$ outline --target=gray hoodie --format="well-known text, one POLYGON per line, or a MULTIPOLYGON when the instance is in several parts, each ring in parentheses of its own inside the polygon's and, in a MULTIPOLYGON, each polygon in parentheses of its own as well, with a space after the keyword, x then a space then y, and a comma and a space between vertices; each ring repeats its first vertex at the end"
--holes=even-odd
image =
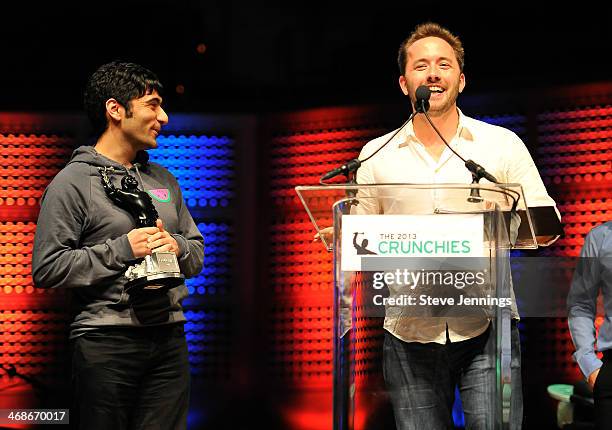
MULTIPOLYGON (((72 309, 71 338, 101 326, 141 326, 129 302, 130 296, 125 290, 125 270, 138 261, 134 256, 126 234, 136 227, 130 214, 113 203, 103 189, 98 167, 108 166, 109 177, 117 189, 121 187, 120 181, 123 176, 134 173, 141 187, 152 195, 154 204, 166 230, 176 239, 180 249, 178 259, 181 271, 187 278, 195 276, 202 270, 204 241, 185 205, 177 180, 169 171, 156 163, 149 163, 147 152, 141 151, 129 172, 124 166, 100 154, 92 146, 82 146, 75 150, 67 166, 58 173, 43 194, 34 242, 32 265, 34 285, 39 288, 70 288, 72 293, 72 309)), ((167 324, 185 321, 181 302, 189 294, 184 284, 167 291, 170 308, 167 324)))

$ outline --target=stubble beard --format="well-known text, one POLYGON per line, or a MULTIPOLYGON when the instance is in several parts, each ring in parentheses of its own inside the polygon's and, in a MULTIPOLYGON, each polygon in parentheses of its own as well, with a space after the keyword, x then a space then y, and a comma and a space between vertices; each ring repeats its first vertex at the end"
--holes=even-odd
POLYGON ((438 117, 442 116, 455 108, 456 101, 458 97, 459 93, 459 87, 458 85, 453 88, 451 92, 447 91, 446 97, 444 103, 441 105, 436 107, 436 106, 430 103, 430 109, 428 112, 429 115, 433 117, 438 117))

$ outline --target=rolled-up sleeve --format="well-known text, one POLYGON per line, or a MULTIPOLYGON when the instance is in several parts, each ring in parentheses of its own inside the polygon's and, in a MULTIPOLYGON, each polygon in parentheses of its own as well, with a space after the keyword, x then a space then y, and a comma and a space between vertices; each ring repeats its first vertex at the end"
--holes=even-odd
POLYGON ((601 367, 602 363, 595 353, 596 332, 594 324, 597 310, 597 298, 601 282, 599 256, 599 249, 591 231, 587 236, 576 267, 567 301, 568 311, 568 323, 570 331, 576 350, 574 357, 585 377, 589 376, 592 372, 601 367))

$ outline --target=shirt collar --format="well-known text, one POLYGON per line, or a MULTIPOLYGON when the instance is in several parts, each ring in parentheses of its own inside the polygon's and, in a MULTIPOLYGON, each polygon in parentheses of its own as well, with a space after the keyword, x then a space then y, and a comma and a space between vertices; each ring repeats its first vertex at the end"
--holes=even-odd
MULTIPOLYGON (((458 130, 456 134, 453 139, 457 137, 461 138, 466 141, 473 141, 474 139, 473 135, 469 128, 469 125, 467 124, 466 117, 458 107, 457 109, 459 116, 458 130)), ((401 148, 408 145, 412 142, 417 143, 419 142, 415 134, 412 120, 403 130, 402 135, 398 144, 397 147, 401 148)))

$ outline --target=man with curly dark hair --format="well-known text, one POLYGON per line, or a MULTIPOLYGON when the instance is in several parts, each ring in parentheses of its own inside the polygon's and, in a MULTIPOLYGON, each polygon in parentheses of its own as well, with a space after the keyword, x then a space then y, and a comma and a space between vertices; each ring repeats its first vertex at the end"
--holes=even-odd
POLYGON ((70 337, 72 349, 72 380, 76 413, 71 418, 82 429, 185 429, 188 409, 190 375, 182 303, 188 292, 184 283, 165 288, 145 290, 130 287, 126 276, 134 265, 153 253, 164 252, 176 259, 184 277, 196 276, 203 267, 203 239, 185 205, 178 182, 170 172, 156 163, 149 163, 146 150, 157 148, 157 137, 169 118, 162 107, 161 84, 152 72, 137 64, 114 62, 101 66, 89 79, 85 93, 85 109, 99 137, 94 146, 83 146, 76 149, 66 167, 54 178, 43 195, 33 251, 32 269, 35 286, 41 288, 69 288, 73 305, 70 337), (154 226, 140 227, 133 215, 111 199, 103 185, 120 188, 125 176, 141 187, 138 194, 152 201, 154 206, 153 217, 159 216, 154 226), (166 198, 158 198, 161 190, 166 198))

